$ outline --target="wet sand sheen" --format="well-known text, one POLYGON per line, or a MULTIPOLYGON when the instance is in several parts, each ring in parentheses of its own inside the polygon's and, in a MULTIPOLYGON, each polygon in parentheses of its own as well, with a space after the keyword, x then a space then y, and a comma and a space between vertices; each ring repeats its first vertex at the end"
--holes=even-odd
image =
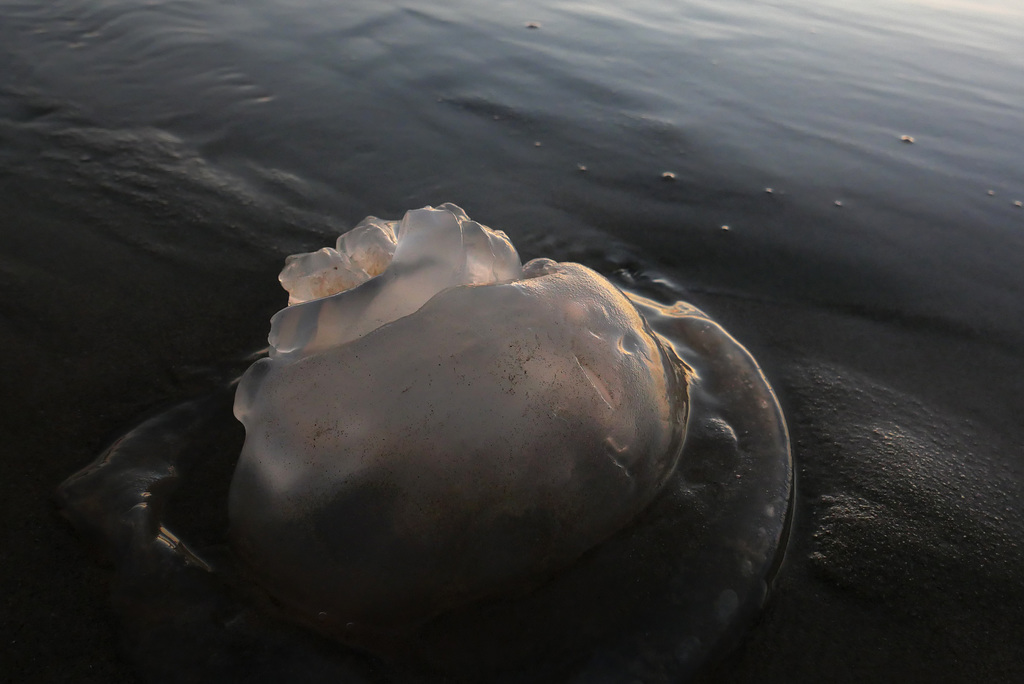
MULTIPOLYGON (((428 5, 406 12, 361 7, 311 21, 268 4, 226 23, 213 9, 182 2, 170 17, 57 4, 46 10, 15 4, 0 30, 4 70, 0 106, 4 366, 4 538, 0 575, 11 620, 2 620, 3 662, 20 675, 59 681, 131 681, 135 676, 117 654, 118 628, 108 600, 108 572, 93 564, 49 504, 51 490, 148 409, 205 391, 227 362, 256 348, 277 305, 272 279, 284 254, 312 247, 344 223, 450 197, 512 233, 527 257, 555 253, 622 278, 666 275, 752 349, 778 392, 792 429, 799 491, 789 551, 762 619, 706 681, 1019 680, 1021 578, 1021 376, 1019 182, 1020 52, 1007 40, 1020 13, 953 15, 918 5, 900 5, 900 22, 870 4, 851 16, 833 7, 786 5, 746 17, 744 3, 721 4, 720 14, 690 2, 675 26, 700 18, 689 39, 650 32, 650 52, 616 58, 616 40, 594 55, 592 41, 645 22, 590 17, 571 8, 534 16, 542 27, 528 32, 520 15, 475 22, 428 5), (432 39, 462 33, 430 60, 432 39), (687 78, 644 82, 645 70, 687 78), (700 46, 693 53, 673 51, 672 44, 700 46), (209 27, 188 38, 182 25, 209 27)), ((175 654, 220 675, 217 657, 195 645, 175 654)), ((219 532, 212 521, 194 521, 200 544, 214 544, 219 532)))

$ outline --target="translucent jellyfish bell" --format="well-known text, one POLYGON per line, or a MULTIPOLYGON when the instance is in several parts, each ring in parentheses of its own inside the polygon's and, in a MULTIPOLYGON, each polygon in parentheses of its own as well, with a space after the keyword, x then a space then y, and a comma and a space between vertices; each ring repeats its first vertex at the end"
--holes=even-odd
MULTIPOLYGON (((679 360, 659 342, 629 300, 608 281, 583 266, 538 259, 523 268, 507 237, 469 220, 456 206, 410 211, 400 224, 393 262, 374 280, 284 310, 274 318, 270 356, 250 368, 237 390, 235 412, 248 434, 231 488, 230 509, 234 546, 274 597, 323 630, 345 635, 402 633, 426 619, 474 599, 534 583, 564 567, 627 524, 654 497, 679 460, 686 417, 686 377, 679 360)), ((320 257, 314 252, 289 263, 286 269, 320 257)))
POLYGON ((765 598, 788 520, 792 472, 786 428, 774 394, 749 353, 713 321, 672 292, 656 300, 617 286, 584 266, 541 259, 522 265, 507 236, 472 221, 454 204, 408 212, 400 222, 368 218, 331 248, 289 258, 281 277, 293 304, 272 319, 270 354, 250 366, 235 391, 234 410, 247 434, 224 501, 209 492, 226 491, 233 437, 223 394, 180 404, 141 423, 58 489, 62 512, 113 561, 118 610, 126 624, 124 647, 151 679, 292 678, 297 671, 331 681, 679 681, 735 636, 765 598), (332 638, 330 649, 288 627, 296 621, 332 638), (222 536, 230 519, 231 554, 222 536))

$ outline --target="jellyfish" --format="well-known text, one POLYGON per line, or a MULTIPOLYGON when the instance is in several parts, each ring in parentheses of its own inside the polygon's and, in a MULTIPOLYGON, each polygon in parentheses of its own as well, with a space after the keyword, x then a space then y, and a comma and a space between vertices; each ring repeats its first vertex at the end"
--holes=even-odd
POLYGON ((561 569, 632 520, 647 505, 677 465, 686 419, 686 367, 655 337, 631 302, 606 280, 586 267, 540 259, 522 266, 507 236, 470 220, 460 208, 450 204, 408 212, 397 226, 371 218, 340 238, 337 247, 291 258, 281 275, 292 304, 273 318, 269 357, 259 361, 244 375, 236 394, 235 415, 246 427, 246 441, 231 485, 230 514, 235 548, 271 592, 321 628, 345 635, 399 631, 467 601, 521 585, 561 569))
POLYGON ((196 550, 169 525, 177 488, 188 488, 198 459, 209 458, 210 424, 222 421, 226 392, 179 404, 144 421, 61 486, 57 498, 66 517, 104 550, 117 569, 118 594, 133 629, 134 659, 167 647, 168 630, 194 652, 197 638, 248 655, 222 666, 233 672, 292 663, 353 681, 455 680, 580 681, 686 677, 730 640, 763 602, 782 547, 792 489, 786 426, 773 392, 749 353, 704 313, 680 300, 668 301, 614 283, 583 265, 538 258, 523 264, 506 234, 473 221, 455 204, 408 211, 400 221, 368 217, 330 247, 289 257, 279 279, 289 294, 288 306, 272 318, 267 354, 249 366, 234 389, 233 410, 246 435, 230 477, 223 544, 196 550))

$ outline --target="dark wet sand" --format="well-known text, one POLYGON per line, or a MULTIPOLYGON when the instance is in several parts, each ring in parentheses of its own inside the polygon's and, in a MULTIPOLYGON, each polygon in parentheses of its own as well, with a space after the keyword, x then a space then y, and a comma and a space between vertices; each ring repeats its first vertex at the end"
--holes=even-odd
MULTIPOLYGON (((734 651, 700 677, 701 681, 1014 681, 1024 678, 1024 663, 1018 648, 1024 633, 1024 523, 1021 516, 1022 472, 1020 354, 977 335, 947 334, 898 321, 877 321, 795 305, 700 291, 693 298, 753 350, 775 387, 788 417, 798 475, 794 522, 789 547, 768 606, 734 651)), ((92 459, 112 436, 148 409, 203 390, 209 382, 205 369, 244 355, 265 333, 266 321, 280 298, 275 285, 276 254, 213 273, 105 240, 78 239, 65 223, 75 208, 73 192, 65 195, 63 216, 7 178, 7 255, 17 255, 35 268, 6 279, 3 370, 3 536, 0 578, 4 602, 2 661, 5 681, 134 681, 133 668, 119 658, 117 621, 108 592, 108 577, 53 508, 50 497, 57 483, 92 459), (42 244, 55 245, 44 264, 42 244)))
MULTIPOLYGON (((193 53, 192 16, 137 14, 88 52, 68 47, 98 24, 120 21, 120 7, 27 3, 0 26, 0 121, 0 466, 0 682, 130 682, 147 673, 123 660, 110 577, 54 509, 54 489, 145 413, 203 392, 264 342, 270 317, 285 301, 274 279, 284 255, 313 245, 369 213, 384 215, 450 199, 487 224, 507 230, 527 257, 577 253, 600 269, 614 236, 635 248, 639 269, 656 269, 693 290, 693 300, 750 349, 774 386, 789 421, 798 478, 790 545, 767 606, 737 645, 697 679, 706 682, 1024 682, 1024 351, 1021 212, 1011 206, 1019 191, 1018 55, 988 50, 990 36, 1012 46, 1012 26, 931 14, 932 24, 868 13, 850 28, 843 13, 779 15, 765 33, 741 3, 709 25, 730 28, 740 42, 689 46, 669 33, 632 59, 695 80, 674 84, 669 101, 637 79, 631 62, 574 61, 618 22, 580 23, 562 44, 551 20, 539 31, 435 14, 393 11, 373 2, 353 19, 340 11, 336 36, 299 22, 277 43, 275 15, 253 9, 253 34, 236 37, 227 5, 193 17, 214 29, 193 53), (755 56, 748 69, 713 63, 704 46, 729 63, 736 47, 755 56), (803 87, 820 96, 820 111, 785 99, 803 87), (409 30, 414 46, 364 41, 367 31, 385 38, 409 30), (915 145, 901 144, 896 125, 917 125, 915 145), (890 60, 908 73, 896 86, 888 81, 890 60), (525 98, 517 90, 535 69, 541 76, 525 98), (558 49, 538 52, 514 30, 558 49), (561 110, 564 87, 581 109, 561 110), (152 37, 155 49, 142 60, 134 53, 152 37), (448 27, 438 53, 431 30, 448 27), (675 184, 659 180, 668 167, 678 174, 675 184), (307 29, 321 40, 305 51, 307 29), (251 98, 276 97, 258 109, 251 98), (291 59, 305 66, 296 80, 291 59)), ((165 660, 193 659, 170 646, 165 660)), ((182 679, 201 682, 202 675, 183 667, 182 679)))

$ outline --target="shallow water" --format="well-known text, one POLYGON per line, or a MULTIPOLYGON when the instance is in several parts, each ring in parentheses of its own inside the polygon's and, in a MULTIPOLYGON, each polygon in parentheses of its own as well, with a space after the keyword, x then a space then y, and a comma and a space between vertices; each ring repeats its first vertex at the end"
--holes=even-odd
POLYGON ((1022 302, 1024 160, 1024 10, 1008 2, 800 2, 632 3, 627 11, 604 3, 297 3, 95 2, 0 2, 0 329, 5 350, 2 579, 7 619, 0 621, 5 672, 54 680, 131 680, 132 670, 119 657, 105 571, 92 563, 47 500, 53 488, 147 410, 202 393, 265 339, 266 321, 283 303, 273 279, 283 255, 312 248, 369 214, 396 215, 408 208, 452 200, 482 221, 507 231, 527 257, 557 254, 621 277, 636 275, 678 283, 760 360, 789 417, 798 469, 798 496, 790 548, 766 611, 733 651, 703 676, 713 681, 1020 679, 1022 572, 1022 302))

